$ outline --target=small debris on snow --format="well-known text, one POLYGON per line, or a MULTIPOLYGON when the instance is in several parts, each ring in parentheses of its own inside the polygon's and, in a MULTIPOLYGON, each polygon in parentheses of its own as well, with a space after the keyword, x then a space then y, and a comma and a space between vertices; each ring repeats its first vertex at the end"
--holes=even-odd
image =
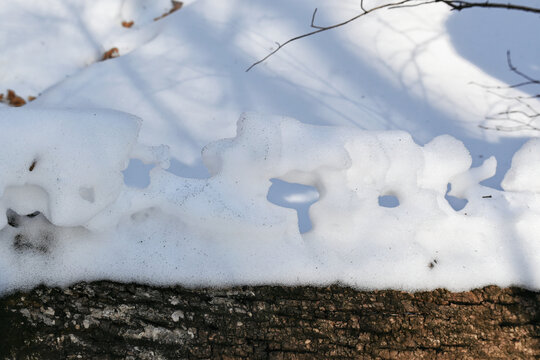
POLYGON ((10 106, 19 107, 25 105, 26 103, 26 101, 21 97, 16 94, 14 90, 8 89, 7 92, 7 100, 10 106))
POLYGON ((104 53, 101 60, 102 61, 115 58, 120 56, 118 48, 114 47, 104 53))
POLYGON ((172 9, 158 17, 154 18, 154 21, 157 21, 165 17, 182 8, 183 4, 183 2, 181 1, 172 0, 172 9))
POLYGON ((30 173, 32 171, 33 171, 37 163, 37 161, 38 160, 34 159, 29 168, 30 173))

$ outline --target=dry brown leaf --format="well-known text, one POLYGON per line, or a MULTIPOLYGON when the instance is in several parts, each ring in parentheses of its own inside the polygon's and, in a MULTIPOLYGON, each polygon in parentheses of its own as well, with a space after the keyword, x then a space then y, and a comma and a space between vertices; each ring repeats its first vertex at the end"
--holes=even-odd
POLYGON ((155 21, 159 20, 165 17, 182 8, 183 4, 183 2, 181 1, 172 0, 172 9, 167 12, 156 18, 154 18, 154 22, 155 21))
POLYGON ((120 56, 118 48, 114 47, 104 53, 101 60, 103 61, 106 60, 118 57, 119 56, 120 56))
POLYGON ((9 105, 16 107, 18 107, 22 106, 26 104, 26 101, 21 97, 17 95, 16 95, 15 91, 8 89, 7 94, 7 99, 9 103, 9 105))

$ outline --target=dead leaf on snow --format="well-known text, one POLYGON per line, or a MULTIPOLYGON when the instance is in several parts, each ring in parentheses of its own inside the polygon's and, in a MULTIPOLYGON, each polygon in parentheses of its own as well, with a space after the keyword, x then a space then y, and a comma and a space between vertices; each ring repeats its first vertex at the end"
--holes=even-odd
POLYGON ((114 47, 104 53, 101 60, 102 61, 118 57, 119 56, 120 56, 118 48, 114 47))
POLYGON ((183 4, 183 2, 181 1, 172 0, 172 9, 167 12, 156 18, 154 18, 154 22, 155 21, 159 20, 165 17, 182 8, 183 4))
POLYGON ((7 98, 9 105, 16 107, 18 107, 22 106, 26 104, 26 101, 21 97, 16 94, 15 91, 8 89, 7 92, 7 98))

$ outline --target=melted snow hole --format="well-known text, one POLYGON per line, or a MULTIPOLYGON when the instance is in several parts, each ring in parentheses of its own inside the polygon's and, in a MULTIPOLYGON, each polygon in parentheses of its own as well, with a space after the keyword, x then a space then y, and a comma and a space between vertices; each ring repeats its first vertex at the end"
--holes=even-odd
MULTIPOLYGON (((126 186, 137 188, 147 188, 150 183, 150 172, 156 165, 152 163, 146 164, 142 161, 138 159, 130 159, 128 166, 123 172, 124 182, 126 186)), ((202 164, 186 165, 171 157, 170 162, 170 167, 164 170, 180 177, 189 178, 195 178, 199 179, 208 178, 210 175, 207 170, 202 164)), ((86 201, 88 199, 81 194, 81 195, 86 201)))
POLYGON ((126 185, 130 187, 141 188, 146 188, 150 183, 150 178, 149 173, 151 169, 156 165, 152 164, 144 164, 141 160, 137 159, 130 159, 128 166, 123 172, 125 186, 126 185))
POLYGON ((23 215, 19 214, 12 209, 8 209, 6 213, 8 224, 11 229, 14 250, 18 252, 32 252, 45 254, 49 252, 50 248, 54 241, 54 226, 43 214, 38 211, 23 215))
POLYGON ((399 206, 400 204, 399 200, 396 195, 386 194, 388 195, 383 195, 378 197, 378 202, 379 206, 389 208, 394 208, 399 206))
POLYGON ((7 186, 4 192, 3 201, 8 207, 6 214, 8 226, 2 230, 8 239, 12 239, 12 246, 15 251, 22 253, 33 253, 44 254, 48 253, 55 238, 55 227, 46 217, 43 213, 48 211, 49 196, 42 187, 34 185, 24 185, 22 186, 7 186))
POLYGON ((453 209, 456 211, 460 211, 461 210, 467 205, 468 201, 467 199, 462 199, 448 194, 451 190, 451 186, 450 182, 447 186, 447 191, 445 195, 445 198, 453 209))
POLYGON ((282 207, 296 209, 298 216, 298 222, 300 233, 304 233, 310 231, 312 228, 312 223, 309 217, 309 207, 319 199, 319 193, 315 187, 296 183, 291 183, 277 179, 269 179, 272 183, 269 189, 267 196, 268 201, 274 204, 282 207))
POLYGON ((95 199, 95 195, 94 190, 93 188, 85 187, 80 187, 79 190, 79 195, 85 200, 91 203, 94 203, 95 199))

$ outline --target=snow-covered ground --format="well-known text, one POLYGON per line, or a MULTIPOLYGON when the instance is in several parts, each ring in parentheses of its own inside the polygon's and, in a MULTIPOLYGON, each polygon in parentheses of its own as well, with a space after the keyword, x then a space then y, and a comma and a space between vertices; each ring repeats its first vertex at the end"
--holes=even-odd
POLYGON ((5 150, 0 154, 0 211, 6 214, 0 224, 0 292, 41 283, 64 284, 79 280, 108 279, 166 284, 329 283, 337 281, 359 287, 414 289, 448 288, 463 289, 489 284, 540 287, 540 143, 537 129, 517 123, 532 120, 521 112, 540 110, 534 86, 510 88, 524 79, 508 69, 507 50, 520 71, 540 79, 539 17, 528 13, 473 9, 454 14, 441 4, 374 12, 349 25, 291 43, 263 63, 246 72, 248 67, 290 38, 309 31, 313 8, 318 8, 316 23, 324 26, 342 21, 360 12, 358 1, 287 0, 186 0, 182 8, 154 21, 171 10, 170 0, 49 0, 3 0, 0 5, 0 91, 11 89, 23 98, 38 97, 19 109, 0 102, 0 138, 5 150), (120 57, 100 61, 105 52, 117 47, 120 57), (513 120, 492 120, 508 109, 513 120))

